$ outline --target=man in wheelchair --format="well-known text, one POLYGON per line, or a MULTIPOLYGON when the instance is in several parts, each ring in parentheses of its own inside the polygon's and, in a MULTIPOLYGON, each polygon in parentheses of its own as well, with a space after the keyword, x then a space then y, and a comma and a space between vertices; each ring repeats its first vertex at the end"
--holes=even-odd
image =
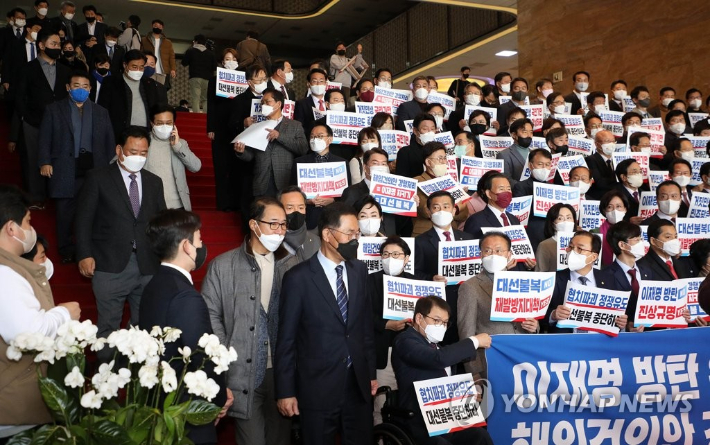
POLYGON ((460 444, 473 445, 493 444, 485 428, 475 427, 436 437, 429 437, 418 404, 413 383, 419 381, 449 376, 453 365, 476 357, 478 347, 489 348, 491 344, 491 337, 485 333, 465 338, 453 344, 441 348, 437 344, 443 339, 449 321, 450 307, 446 301, 433 295, 418 300, 415 307, 412 325, 396 337, 392 353, 392 362, 399 390, 398 405, 414 412, 414 416, 405 421, 409 434, 417 445, 453 445, 460 444))

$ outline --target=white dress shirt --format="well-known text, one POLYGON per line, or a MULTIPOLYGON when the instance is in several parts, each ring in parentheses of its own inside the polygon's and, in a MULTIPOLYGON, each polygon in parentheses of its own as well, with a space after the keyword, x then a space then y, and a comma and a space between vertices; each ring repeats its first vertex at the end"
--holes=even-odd
MULTIPOLYGON (((486 206, 492 211, 494 215, 500 223, 501 227, 505 226, 501 217, 502 212, 499 210, 493 207, 489 204, 486 206)), ((509 222, 508 220, 509 224, 511 224, 510 220, 509 222)))
MULTIPOLYGON (((617 264, 622 268, 623 272, 629 283, 631 286, 631 277, 628 273, 628 271, 633 269, 621 261, 620 262, 617 258, 616 260, 617 264)), ((636 263, 634 263, 634 267, 633 267, 636 271, 636 278, 640 285, 640 281, 642 281, 642 277, 641 272, 636 263)))
MULTIPOLYGON (((120 171, 124 181, 129 198, 130 196, 130 187, 131 179, 129 175, 133 174, 124 169, 119 165, 118 167, 120 171)), ((136 176, 136 180, 138 187, 139 199, 139 203, 142 202, 142 188, 141 171, 134 173, 136 176)))
POLYGON ((320 263, 324 270, 327 279, 335 297, 337 302, 337 277, 336 266, 341 265, 343 266, 342 278, 345 286, 346 292, 349 292, 348 286, 349 286, 347 275, 347 270, 344 260, 339 263, 335 263, 323 255, 322 251, 318 250, 317 257, 320 263))
POLYGON ((455 239, 453 228, 454 227, 450 227, 448 228, 450 229, 446 230, 440 228, 435 225, 432 226, 439 237, 440 241, 446 241, 446 237, 443 232, 449 232, 451 241, 454 241, 455 239))
POLYGON ((95 36, 95 33, 96 21, 95 21, 92 23, 87 22, 87 24, 88 34, 91 36, 95 36))
POLYGON ((171 263, 165 262, 161 262, 161 266, 165 266, 176 270, 180 272, 188 279, 190 283, 194 285, 194 283, 190 273, 184 269, 178 266, 171 263))
POLYGON ((25 41, 26 57, 28 62, 32 60, 31 58, 32 52, 31 47, 34 46, 34 56, 36 59, 39 55, 39 49, 37 45, 37 42, 33 42, 29 40, 25 39, 25 41))

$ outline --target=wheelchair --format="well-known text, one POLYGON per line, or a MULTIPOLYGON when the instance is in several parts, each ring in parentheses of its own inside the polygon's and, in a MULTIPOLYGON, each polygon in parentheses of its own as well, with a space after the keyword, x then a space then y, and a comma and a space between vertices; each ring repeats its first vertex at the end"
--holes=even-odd
POLYGON ((397 401, 398 392, 387 386, 383 386, 378 389, 375 397, 385 397, 385 403, 381 410, 383 423, 374 426, 373 431, 373 445, 416 445, 407 433, 407 429, 406 421, 413 418, 415 414, 413 411, 399 407, 397 401))

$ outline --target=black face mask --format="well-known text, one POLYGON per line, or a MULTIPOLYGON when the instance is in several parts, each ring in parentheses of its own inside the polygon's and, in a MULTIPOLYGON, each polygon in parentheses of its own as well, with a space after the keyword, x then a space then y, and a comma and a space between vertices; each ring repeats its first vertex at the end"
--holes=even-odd
POLYGON ((346 243, 339 243, 336 249, 338 253, 342 256, 345 261, 352 260, 357 258, 357 252, 359 245, 358 240, 354 239, 346 243))
POLYGON ((530 137, 518 137, 517 142, 518 145, 524 148, 529 148, 532 142, 532 138, 530 137))
POLYGON ((108 74, 109 69, 107 68, 97 68, 96 70, 98 74, 102 75, 100 76, 106 76, 104 75, 108 74))
POLYGON ((484 133, 488 129, 487 125, 478 123, 469 126, 471 130, 471 133, 475 135, 480 135, 484 133))
POLYGON ((468 79, 470 74, 469 73, 465 73, 462 75, 464 79, 468 79))
POLYGON ((204 264, 206 260, 207 254, 207 249, 205 244, 204 241, 202 247, 198 248, 196 248, 196 256, 194 260, 195 264, 195 270, 197 270, 201 268, 204 264))
POLYGON ((303 225, 305 223, 306 215, 297 211, 287 215, 287 226, 288 230, 293 231, 300 229, 303 225))
POLYGON ((96 18, 97 17, 86 17, 86 21, 89 23, 91 23, 95 22, 96 18))
POLYGON ((568 152, 569 148, 568 145, 562 145, 560 146, 555 146, 555 153, 559 153, 563 155, 564 155, 568 152))
POLYGON ((69 57, 73 57, 77 54, 76 53, 75 51, 64 51, 64 57, 71 58, 69 57))
POLYGON ((160 34, 162 33, 162 29, 161 28, 157 28, 155 27, 151 29, 154 34, 160 34))
POLYGON ((512 94, 512 99, 518 102, 520 102, 524 101, 526 96, 526 92, 521 91, 517 91, 512 94))
POLYGON ((341 56, 345 55, 346 51, 344 50, 337 50, 337 54, 341 56))
POLYGON ((45 48, 44 51, 46 55, 52 59, 56 60, 57 59, 61 56, 61 50, 58 48, 45 48))
POLYGON ((647 99, 638 100, 638 105, 639 105, 644 108, 647 108, 650 104, 650 100, 649 98, 645 98, 647 99))

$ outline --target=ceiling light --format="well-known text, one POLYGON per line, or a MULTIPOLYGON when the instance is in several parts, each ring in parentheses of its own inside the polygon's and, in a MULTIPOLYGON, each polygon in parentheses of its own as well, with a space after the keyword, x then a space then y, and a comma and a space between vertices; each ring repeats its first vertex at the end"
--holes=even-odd
POLYGON ((505 57, 510 57, 517 54, 517 51, 505 50, 504 50, 495 54, 496 56, 505 57))

